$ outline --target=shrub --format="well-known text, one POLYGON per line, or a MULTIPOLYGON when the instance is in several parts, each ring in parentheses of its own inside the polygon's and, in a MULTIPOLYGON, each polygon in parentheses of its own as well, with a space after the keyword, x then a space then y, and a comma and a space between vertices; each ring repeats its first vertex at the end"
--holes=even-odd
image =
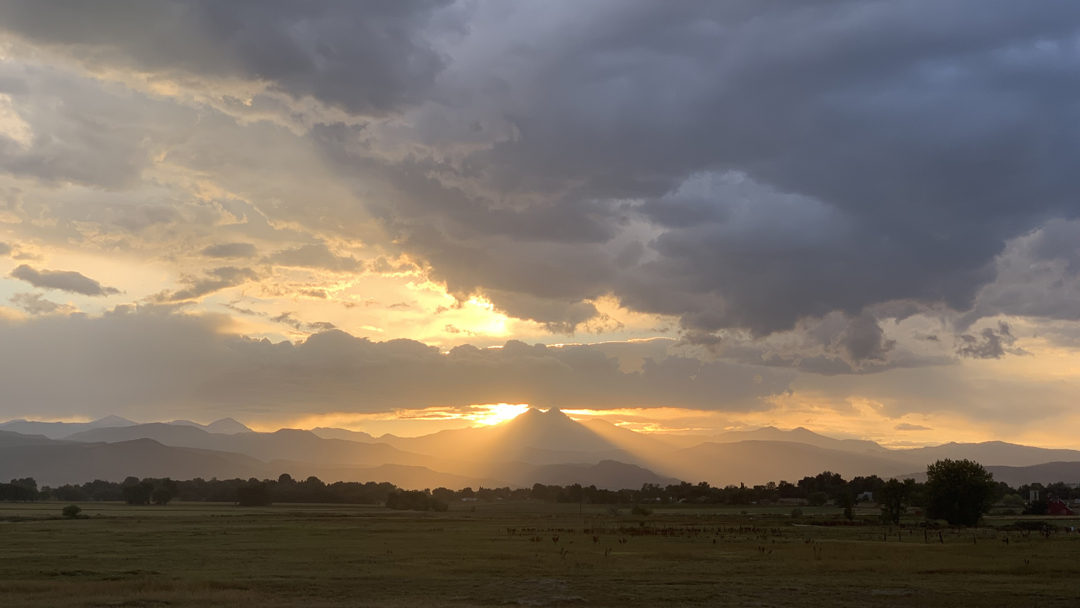
POLYGON ((801 508, 796 508, 791 511, 791 516, 793 519, 797 519, 803 515, 803 512, 801 508))
POLYGON ((251 483, 251 484, 237 488, 236 493, 236 499, 239 506, 249 507, 254 506, 270 506, 272 502, 268 486, 264 483, 251 483))
POLYGON ((440 500, 435 498, 426 492, 417 490, 413 491, 405 490, 399 490, 390 493, 386 502, 386 506, 391 509, 400 510, 426 511, 433 510, 439 512, 444 512, 448 510, 448 504, 440 500))
POLYGON ((632 508, 632 514, 640 516, 649 516, 652 514, 652 510, 640 505, 637 505, 632 508))
POLYGON ((810 506, 814 506, 816 507, 825 505, 828 500, 828 497, 826 493, 822 491, 816 491, 811 493, 807 497, 807 501, 810 506))
POLYGON ((1001 499, 1000 503, 1002 507, 1013 508, 1023 508, 1026 506, 1026 502, 1019 494, 1011 493, 1006 495, 1001 499))
POLYGON ((78 518, 82 510, 80 506, 74 505, 70 505, 62 508, 62 515, 67 518, 72 519, 78 518))
POLYGON ((1024 508, 1022 512, 1023 515, 1047 515, 1049 512, 1050 505, 1049 500, 1041 499, 1036 501, 1033 501, 1024 508))

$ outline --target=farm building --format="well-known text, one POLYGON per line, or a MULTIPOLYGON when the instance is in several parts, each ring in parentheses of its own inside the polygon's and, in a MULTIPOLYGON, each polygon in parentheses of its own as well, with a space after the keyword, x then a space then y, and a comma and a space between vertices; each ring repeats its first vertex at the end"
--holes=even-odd
POLYGON ((1056 497, 1051 497, 1049 500, 1049 504, 1048 515, 1075 515, 1074 511, 1068 507, 1064 501, 1056 497))

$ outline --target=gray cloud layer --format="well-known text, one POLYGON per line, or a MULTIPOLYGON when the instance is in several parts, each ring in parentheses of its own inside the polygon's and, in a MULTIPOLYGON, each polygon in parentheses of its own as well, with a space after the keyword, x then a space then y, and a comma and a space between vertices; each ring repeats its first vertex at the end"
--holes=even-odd
MULTIPOLYGON (((589 301, 611 293, 632 310, 678 317, 690 338, 742 327, 761 337, 819 318, 832 332, 814 356, 776 356, 771 363, 833 373, 891 365, 895 348, 877 324, 884 304, 901 301, 971 313, 960 325, 997 313, 1077 318, 1066 286, 1076 286, 1076 248, 1069 245, 1080 198, 1080 62, 1074 4, 1065 0, 918 0, 738 3, 621 1, 589 3, 315 2, 111 2, 76 8, 61 2, 9 2, 0 7, 0 27, 33 45, 61 53, 91 70, 134 69, 183 82, 198 78, 257 82, 296 100, 313 99, 353 115, 345 122, 316 117, 297 147, 311 146, 337 183, 352 186, 354 202, 311 197, 306 174, 296 176, 297 192, 259 207, 269 217, 317 233, 358 239, 360 217, 373 216, 382 229, 387 254, 407 253, 460 298, 481 292, 509 315, 540 321, 553 331, 571 332, 599 314, 589 301), (1053 298, 1043 298, 1002 260, 1036 259, 1053 298)), ((143 140, 167 140, 147 125, 194 123, 191 113, 155 99, 127 130, 77 119, 103 100, 57 112, 54 137, 37 137, 31 147, 0 150, 0 156, 15 173, 124 189, 150 164, 143 140)), ((310 243, 277 250, 262 261, 295 267, 359 273, 363 262, 310 243)), ((189 299, 255 279, 254 270, 210 269, 166 298, 189 299)), ((212 154, 178 153, 193 171, 250 170, 247 152, 226 142, 212 154)), ((145 207, 113 222, 132 230, 179 220, 169 207, 145 207)), ((252 257, 256 253, 235 243, 202 250, 209 257, 252 257)), ((227 118, 200 108, 205 129, 236 128, 227 118)), ((75 99, 74 90, 52 88, 44 93, 75 99)))
MULTIPOLYGON (((334 330, 316 334, 301 343, 273 343, 228 334, 214 317, 198 318, 160 312, 153 308, 138 311, 122 308, 103 317, 67 316, 40 317, 23 323, 0 322, 0 385, 5 386, 0 416, 126 413, 155 412, 171 407, 179 411, 245 412, 249 415, 333 411, 377 412, 395 409, 508 402, 543 406, 606 408, 619 407, 680 406, 714 410, 743 411, 765 408, 764 398, 786 392, 794 372, 671 356, 657 359, 645 344, 640 372, 621 372, 618 360, 591 346, 555 348, 509 341, 500 350, 461 346, 443 355, 435 348, 410 340, 371 341, 334 330)), ((638 348, 626 343, 623 350, 638 348)))
POLYGON ((250 258, 257 255, 257 248, 252 243, 224 243, 210 246, 204 249, 202 253, 204 256, 214 258, 250 258))
POLYGON ((121 293, 117 288, 103 286, 97 281, 74 271, 38 270, 24 264, 14 269, 11 274, 12 277, 26 282, 36 287, 48 289, 53 289, 90 296, 105 296, 121 293))
MULTIPOLYGON (((506 92, 491 98, 518 134, 449 164, 433 156, 383 168, 399 198, 381 214, 392 234, 431 262, 435 274, 457 292, 484 291, 512 314, 561 323, 578 321, 577 302, 611 291, 632 309, 681 316, 684 327, 703 331, 746 326, 760 335, 792 327, 799 318, 841 310, 857 318, 867 305, 905 299, 968 310, 980 288, 995 279, 994 259, 1008 239, 1038 227, 1048 217, 1074 217, 1080 207, 1080 92, 1074 8, 1069 2, 904 2, 812 3, 621 3, 581 27, 543 33, 551 37, 485 64, 485 77, 466 73, 467 66, 450 66, 448 75, 506 92)), ((365 170, 365 162, 337 151, 355 137, 342 128, 321 140, 344 170, 365 170)))
POLYGON ((56 0, 4 2, 0 8, 2 27, 41 45, 58 47, 72 53, 91 66, 107 64, 172 75, 260 80, 295 97, 311 96, 354 112, 380 114, 419 99, 445 62, 416 32, 443 0, 399 0, 357 3, 346 0, 295 3, 286 1, 242 0, 236 2, 152 0, 135 2, 114 0, 87 5, 56 0))

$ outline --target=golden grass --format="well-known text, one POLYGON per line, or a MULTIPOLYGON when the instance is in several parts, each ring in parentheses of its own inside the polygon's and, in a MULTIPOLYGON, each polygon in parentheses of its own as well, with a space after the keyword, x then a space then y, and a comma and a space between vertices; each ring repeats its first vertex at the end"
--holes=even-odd
MULTIPOLYGON (((458 504, 447 514, 402 513, 364 506, 282 505, 261 509, 241 509, 230 505, 180 504, 157 508, 95 503, 82 505, 92 517, 79 520, 52 519, 64 504, 41 505, 0 505, 0 524, 0 606, 487 606, 504 605, 673 606, 696 605, 815 606, 1075 606, 1080 594, 1080 533, 1028 534, 987 529, 943 532, 941 539, 911 527, 792 525, 824 523, 837 517, 826 509, 798 521, 766 508, 663 507, 650 517, 608 516, 603 508, 540 504, 458 504)), ((1056 522, 1080 527, 1080 521, 1056 522)))

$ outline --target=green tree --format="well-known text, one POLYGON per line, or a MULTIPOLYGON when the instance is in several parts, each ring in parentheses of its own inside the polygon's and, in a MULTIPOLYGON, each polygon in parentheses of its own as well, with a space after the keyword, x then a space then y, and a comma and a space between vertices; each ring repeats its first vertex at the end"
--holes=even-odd
POLYGON ((956 460, 944 459, 928 466, 926 488, 927 514, 931 519, 945 519, 952 525, 976 526, 983 514, 989 513, 997 488, 992 475, 979 463, 968 460, 956 460))
POLYGON ((255 481, 254 483, 250 482, 246 485, 236 489, 236 499, 239 505, 244 507, 257 506, 268 506, 272 504, 272 500, 268 484, 255 481))
POLYGON ((1049 514, 1050 502, 1044 498, 1039 500, 1033 501, 1024 508, 1022 512, 1023 515, 1045 515, 1049 514))
POLYGON ((62 515, 67 518, 72 519, 78 518, 82 510, 80 506, 74 505, 70 505, 62 508, 62 515))
POLYGON ((122 495, 125 502, 130 505, 149 505, 154 491, 154 484, 148 480, 142 482, 124 486, 122 490, 122 495))
POLYGON ((907 479, 902 482, 894 478, 885 482, 878 492, 878 498, 881 508, 883 522, 899 525, 901 516, 905 513, 910 499, 915 489, 915 482, 911 479, 907 479))
POLYGON ((847 490, 848 491, 840 491, 836 497, 836 505, 842 508, 846 519, 853 520, 854 513, 853 509, 855 505, 855 497, 851 491, 847 490))
POLYGON ((151 494, 151 501, 156 505, 165 506, 174 499, 179 493, 178 484, 170 478, 164 478, 157 482, 154 489, 151 494))

